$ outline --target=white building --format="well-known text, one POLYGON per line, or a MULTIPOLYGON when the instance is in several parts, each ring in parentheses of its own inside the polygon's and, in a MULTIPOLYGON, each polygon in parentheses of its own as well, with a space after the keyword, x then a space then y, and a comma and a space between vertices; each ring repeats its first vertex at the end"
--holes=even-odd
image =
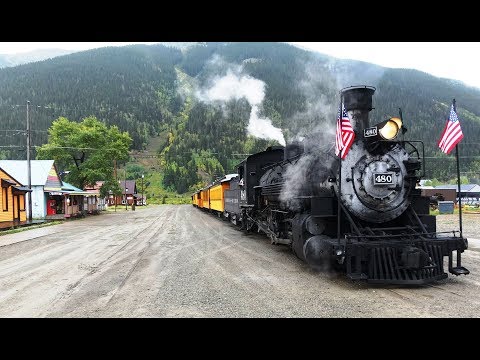
MULTIPOLYGON (((32 219, 43 219, 48 215, 54 213, 61 206, 56 198, 57 197, 63 196, 62 189, 62 183, 53 160, 30 160, 31 167, 32 209, 32 219)), ((20 182, 28 187, 28 164, 26 160, 0 160, 0 167, 20 182)), ((29 204, 26 200, 26 213, 29 214, 29 204)))

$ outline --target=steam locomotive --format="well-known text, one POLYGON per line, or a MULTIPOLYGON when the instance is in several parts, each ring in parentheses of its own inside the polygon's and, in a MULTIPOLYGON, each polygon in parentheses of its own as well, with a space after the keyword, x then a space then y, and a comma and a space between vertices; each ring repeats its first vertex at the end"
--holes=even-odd
POLYGON ((429 215, 429 197, 422 197, 416 185, 424 174, 424 147, 421 141, 405 140, 405 130, 401 117, 393 117, 372 126, 369 121, 369 113, 372 109, 372 98, 376 88, 364 85, 341 89, 341 99, 356 136, 347 156, 342 160, 335 155, 331 141, 320 141, 314 136, 289 144, 285 147, 271 147, 264 151, 249 156, 237 166, 237 173, 231 174, 193 194, 192 201, 194 206, 216 213, 237 225, 246 232, 255 231, 262 232, 270 238, 272 244, 288 245, 298 257, 317 269, 334 268, 345 272, 349 279, 386 284, 424 284, 449 277, 444 270, 444 257, 448 256, 448 271, 454 275, 469 274, 469 270, 461 265, 461 253, 468 248, 468 240, 456 231, 442 233, 436 232, 436 217, 429 215))

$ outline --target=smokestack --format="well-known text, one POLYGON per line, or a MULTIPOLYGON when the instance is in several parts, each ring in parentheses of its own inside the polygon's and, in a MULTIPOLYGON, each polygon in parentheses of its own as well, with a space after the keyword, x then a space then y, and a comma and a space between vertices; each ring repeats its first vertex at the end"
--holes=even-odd
POLYGON ((369 113, 372 109, 372 97, 376 89, 375 87, 363 85, 353 86, 345 88, 341 90, 341 95, 343 99, 343 103, 355 132, 361 134, 365 128, 369 128, 369 113))

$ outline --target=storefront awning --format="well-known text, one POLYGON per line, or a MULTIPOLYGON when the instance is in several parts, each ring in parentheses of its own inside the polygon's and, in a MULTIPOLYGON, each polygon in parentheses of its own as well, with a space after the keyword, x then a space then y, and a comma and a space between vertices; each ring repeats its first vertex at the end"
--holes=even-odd
POLYGON ((47 193, 50 195, 58 195, 62 196, 66 195, 73 196, 95 196, 99 194, 93 194, 89 192, 81 191, 74 191, 62 190, 60 191, 51 191, 47 193))
POLYGON ((44 187, 44 192, 59 192, 61 191, 61 187, 44 187))
POLYGON ((89 196, 93 196, 95 195, 84 191, 63 191, 64 194, 72 196, 86 196, 91 195, 89 196))

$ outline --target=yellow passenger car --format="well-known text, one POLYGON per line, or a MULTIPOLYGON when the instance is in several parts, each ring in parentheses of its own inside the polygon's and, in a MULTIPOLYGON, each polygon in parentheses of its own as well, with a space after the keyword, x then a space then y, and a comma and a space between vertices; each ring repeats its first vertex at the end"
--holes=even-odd
POLYGON ((209 197, 209 191, 208 187, 205 188, 200 190, 200 194, 199 207, 201 208, 208 209, 210 208, 209 197))
POLYGON ((210 187, 210 209, 216 211, 223 213, 225 209, 225 202, 224 204, 225 199, 224 195, 226 190, 230 189, 230 179, 238 174, 230 174, 227 175, 219 181, 214 184, 210 187))
POLYGON ((196 207, 199 207, 200 195, 200 191, 195 192, 192 196, 192 205, 196 207))

